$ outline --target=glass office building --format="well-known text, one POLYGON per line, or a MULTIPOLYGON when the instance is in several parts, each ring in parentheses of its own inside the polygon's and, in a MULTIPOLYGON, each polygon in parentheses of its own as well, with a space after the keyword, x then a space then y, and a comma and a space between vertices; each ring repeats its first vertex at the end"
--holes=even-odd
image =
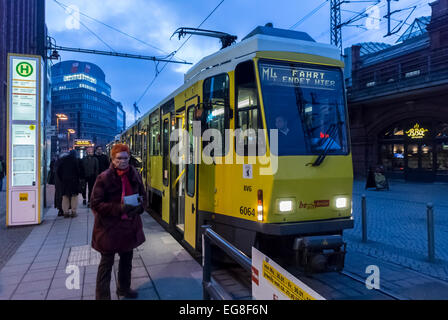
MULTIPOLYGON (((90 140, 97 146, 104 146, 108 143, 113 140, 115 135, 123 130, 125 123, 125 113, 121 104, 112 99, 111 94, 111 87, 106 81, 104 72, 96 65, 88 62, 72 61, 65 61, 52 66, 52 74, 53 124, 57 127, 57 119, 56 114, 63 114, 67 116, 68 120, 60 121, 57 129, 59 136, 59 143, 62 150, 66 147, 72 148, 74 139, 81 139, 90 140), (73 129, 75 133, 68 135, 67 133, 69 129, 73 129)), ((54 143, 52 149, 56 153, 56 143, 54 143)))

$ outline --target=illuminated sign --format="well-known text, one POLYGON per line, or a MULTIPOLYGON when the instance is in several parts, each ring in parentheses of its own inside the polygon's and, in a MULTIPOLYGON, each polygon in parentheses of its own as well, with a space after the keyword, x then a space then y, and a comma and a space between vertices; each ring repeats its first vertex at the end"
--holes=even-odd
POLYGON ((97 84, 97 80, 95 78, 88 76, 84 74, 76 74, 74 75, 70 75, 64 76, 63 80, 64 82, 81 80, 85 80, 95 84, 97 84))
POLYGON ((323 207, 329 207, 330 203, 330 201, 328 200, 316 200, 312 203, 307 203, 300 201, 299 205, 299 209, 313 209, 323 207))
POLYGON ((91 140, 75 140, 74 142, 74 146, 80 146, 78 147, 89 146, 93 146, 93 144, 91 140))
POLYGON ((405 132, 411 139, 420 139, 424 137, 426 132, 430 131, 428 129, 420 128, 420 126, 418 123, 412 128, 405 132))
POLYGON ((340 77, 339 73, 334 71, 315 69, 292 67, 294 66, 284 66, 261 64, 260 67, 260 75, 263 83, 269 85, 277 85, 293 87, 297 87, 317 89, 335 90, 340 77))

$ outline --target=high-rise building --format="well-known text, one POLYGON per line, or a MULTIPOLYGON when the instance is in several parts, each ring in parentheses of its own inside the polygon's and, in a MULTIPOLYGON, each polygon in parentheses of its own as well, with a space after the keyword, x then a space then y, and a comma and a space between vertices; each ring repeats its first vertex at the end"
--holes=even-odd
POLYGON ((117 104, 117 134, 123 132, 126 128, 126 114, 121 103, 119 101, 117 104))
MULTIPOLYGON (((111 94, 111 87, 106 81, 105 73, 96 65, 88 62, 72 61, 65 61, 52 66, 52 94, 53 110, 52 121, 54 125, 57 125, 56 114, 65 114, 69 120, 59 121, 58 131, 60 148, 68 146, 72 148, 74 139, 90 140, 96 145, 104 146, 108 143, 113 140, 115 135, 123 130, 123 125, 125 117, 125 113, 121 104, 112 99, 111 94), (73 130, 69 136, 68 134, 69 128, 73 130)), ((56 152, 56 140, 52 145, 52 152, 56 152)))

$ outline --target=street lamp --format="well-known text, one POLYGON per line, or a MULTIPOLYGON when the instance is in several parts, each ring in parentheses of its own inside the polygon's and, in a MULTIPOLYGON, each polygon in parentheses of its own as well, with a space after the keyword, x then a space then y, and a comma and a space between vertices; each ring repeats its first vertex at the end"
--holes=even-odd
POLYGON ((59 133, 60 135, 59 126, 59 122, 60 120, 64 121, 68 120, 68 117, 64 114, 56 114, 57 126, 57 153, 61 152, 60 151, 59 142, 59 133))
POLYGON ((68 120, 68 117, 64 114, 56 114, 57 120, 56 118, 57 122, 57 131, 59 135, 59 120, 66 121, 64 120, 68 120))
POLYGON ((68 142, 68 149, 70 149, 70 134, 75 134, 76 132, 75 130, 71 129, 67 129, 68 135, 67 134, 68 142))

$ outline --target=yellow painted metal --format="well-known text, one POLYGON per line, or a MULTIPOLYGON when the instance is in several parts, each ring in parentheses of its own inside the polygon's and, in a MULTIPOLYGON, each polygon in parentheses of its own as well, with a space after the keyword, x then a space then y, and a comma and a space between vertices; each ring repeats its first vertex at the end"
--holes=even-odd
MULTIPOLYGON (((258 159, 236 155, 233 136, 229 138, 230 150, 225 157, 215 157, 216 164, 206 164, 207 159, 203 159, 196 167, 196 174, 200 177, 195 186, 195 193, 193 197, 185 193, 185 221, 184 238, 194 249, 197 237, 196 219, 198 210, 264 223, 282 223, 324 220, 351 216, 352 185, 353 181, 352 156, 327 156, 324 162, 318 167, 313 167, 307 164, 314 162, 317 156, 305 156, 271 157, 268 142, 266 154, 258 159), (278 206, 281 199, 293 200, 293 212, 280 214, 278 206), (258 204, 258 190, 263 190, 263 214, 262 221, 258 220, 257 208, 258 204), (346 196, 349 206, 340 210, 335 207, 336 197, 346 196), (243 163, 252 165, 253 179, 245 179, 243 173, 243 163)), ((256 53, 255 62, 257 85, 261 87, 258 69, 259 58, 341 67, 345 66, 342 61, 320 56, 290 52, 265 51, 256 53)), ((159 156, 150 156, 151 180, 151 187, 163 191, 162 204, 162 219, 169 224, 170 196, 170 187, 163 186, 163 157, 159 156)), ((178 111, 185 107, 183 112, 187 113, 189 109, 189 99, 197 96, 198 102, 202 100, 202 80, 175 96, 175 110, 178 111)), ((230 83, 230 108, 235 115, 235 72, 228 72, 230 83)), ((259 101, 263 127, 267 128, 266 123, 262 93, 259 91, 259 101)), ((163 115, 160 125, 161 140, 163 140, 163 120, 168 119, 171 127, 171 115, 163 115)), ((235 129, 235 116, 230 121, 229 129, 235 129)), ((198 138, 198 147, 195 151, 201 154, 202 146, 198 138)), ((189 122, 186 113, 184 123, 189 122)), ((266 131, 265 140, 269 141, 266 131)), ((188 129, 186 124, 183 128, 188 129)))

